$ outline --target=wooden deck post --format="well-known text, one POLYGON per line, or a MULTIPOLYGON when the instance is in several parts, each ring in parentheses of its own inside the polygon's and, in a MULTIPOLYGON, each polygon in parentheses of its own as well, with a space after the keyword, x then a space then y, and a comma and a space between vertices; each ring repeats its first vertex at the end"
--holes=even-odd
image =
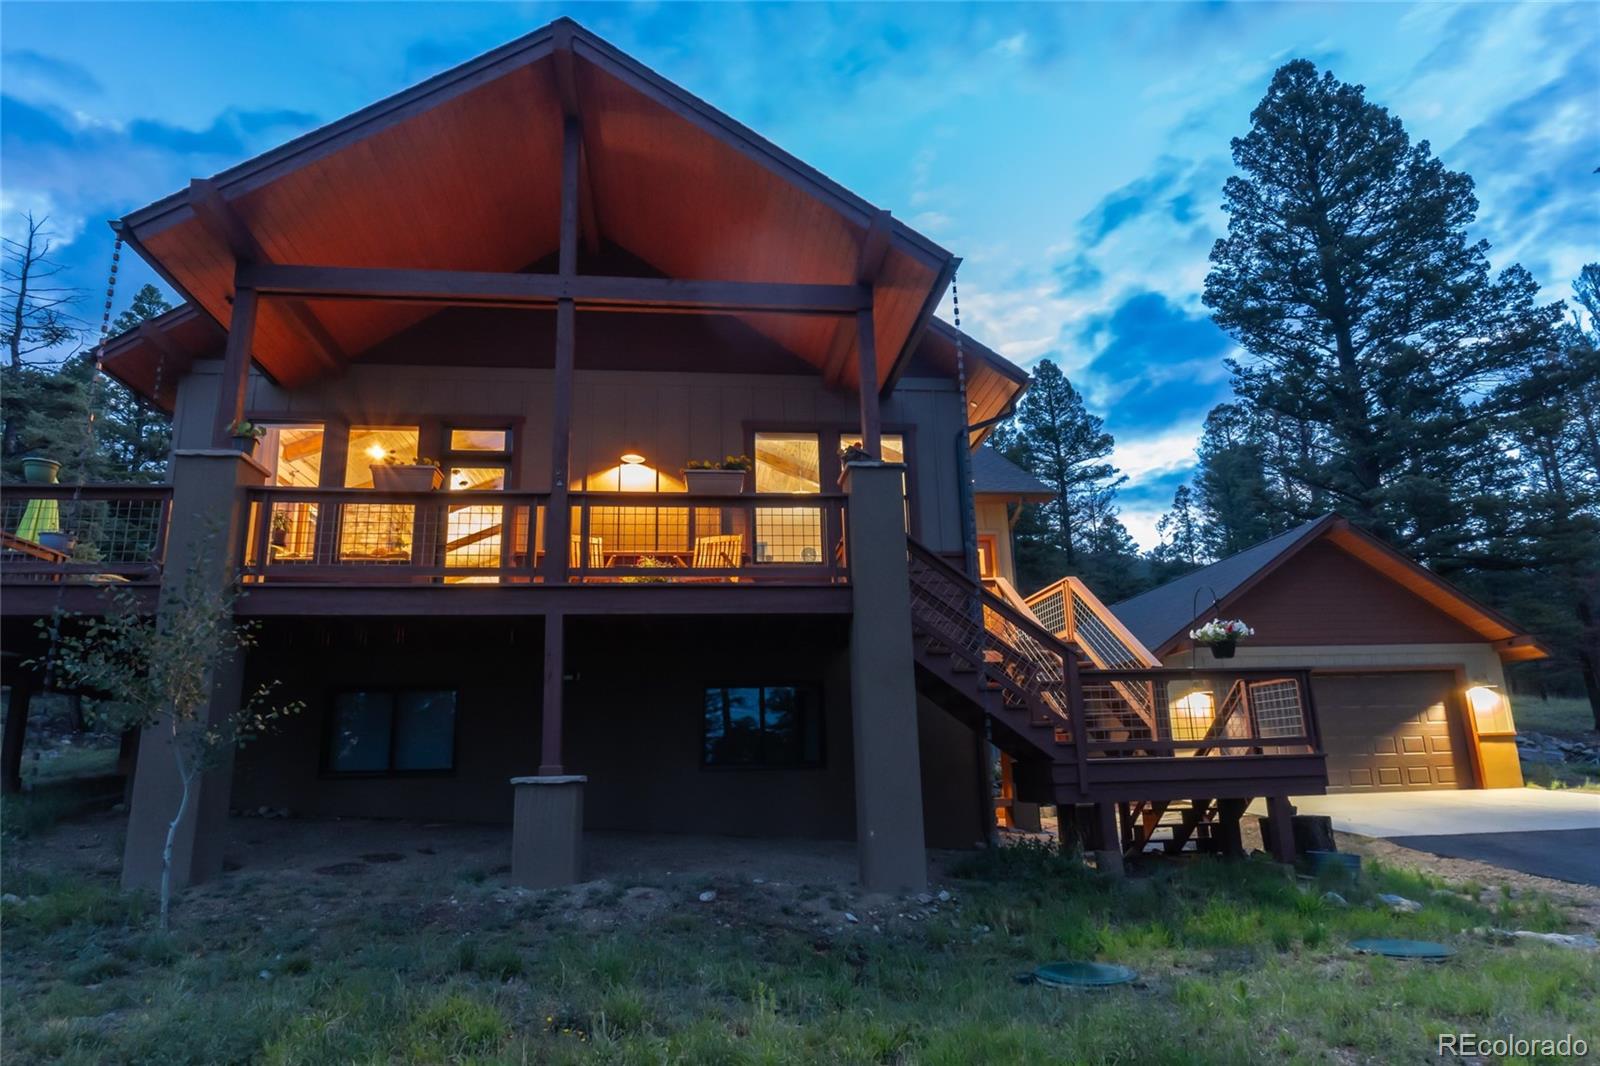
POLYGON ((1288 864, 1294 862, 1295 854, 1293 827, 1294 807, 1287 796, 1271 796, 1267 798, 1268 818, 1266 829, 1270 839, 1266 841, 1269 850, 1276 862, 1288 864))
POLYGON ((543 659, 543 692, 541 710, 541 741, 539 775, 544 776, 561 775, 563 770, 564 658, 565 615, 552 613, 545 616, 543 659))
POLYGON ((870 306, 857 311, 857 355, 859 379, 858 385, 862 448, 871 460, 878 461, 882 459, 881 432, 881 421, 878 392, 878 378, 873 311, 870 306))
POLYGON ((257 314, 257 290, 247 287, 236 287, 223 361, 219 400, 214 424, 213 445, 220 448, 231 446, 230 427, 243 419, 245 414, 253 337, 257 314))
MULTIPOLYGON (((566 583, 571 519, 568 502, 575 351, 575 300, 563 297, 556 302, 556 326, 551 421, 552 434, 550 496, 545 521, 545 583, 566 583)), ((581 140, 580 123, 575 117, 564 122, 560 216, 559 274, 567 280, 576 276, 578 231, 578 181, 581 140)))
POLYGON ((10 691, 3 733, 3 750, 0 754, 0 794, 19 794, 22 790, 21 767, 27 722, 35 680, 29 671, 20 669, 12 672, 8 687, 10 691))
POLYGON ((1216 838, 1219 852, 1229 858, 1242 858, 1245 854, 1242 838, 1241 825, 1242 816, 1249 804, 1248 800, 1234 798, 1218 800, 1219 819, 1216 838))

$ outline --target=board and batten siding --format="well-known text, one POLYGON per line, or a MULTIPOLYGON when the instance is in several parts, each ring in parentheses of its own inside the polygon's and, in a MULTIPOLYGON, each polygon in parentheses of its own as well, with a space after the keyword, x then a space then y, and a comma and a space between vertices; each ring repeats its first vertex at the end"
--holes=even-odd
MULTIPOLYGON (((854 428, 858 423, 857 397, 851 392, 825 389, 818 377, 799 375, 576 370, 574 378, 571 467, 574 487, 615 467, 623 450, 640 449, 650 465, 675 481, 684 462, 747 452, 746 428, 780 427, 854 428)), ((405 424, 420 417, 472 420, 523 419, 515 485, 530 492, 549 489, 552 372, 547 369, 356 364, 346 373, 290 392, 253 373, 246 406, 252 416, 268 420, 344 421, 352 425, 405 424)), ((962 551, 955 442, 965 423, 955 382, 933 378, 905 378, 881 409, 886 433, 909 429, 918 534, 934 551, 962 551)), ((218 390, 219 361, 200 361, 181 383, 174 421, 174 448, 209 448, 218 390)))

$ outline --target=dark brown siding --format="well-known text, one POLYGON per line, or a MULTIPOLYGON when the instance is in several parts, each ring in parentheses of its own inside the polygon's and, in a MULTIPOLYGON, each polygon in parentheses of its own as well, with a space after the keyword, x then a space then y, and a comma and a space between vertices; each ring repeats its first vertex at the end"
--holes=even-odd
POLYGON ((1481 643, 1481 636, 1333 545, 1319 541, 1307 547, 1261 581, 1228 609, 1228 615, 1243 619, 1258 632, 1251 644, 1267 646, 1410 643, 1481 643))

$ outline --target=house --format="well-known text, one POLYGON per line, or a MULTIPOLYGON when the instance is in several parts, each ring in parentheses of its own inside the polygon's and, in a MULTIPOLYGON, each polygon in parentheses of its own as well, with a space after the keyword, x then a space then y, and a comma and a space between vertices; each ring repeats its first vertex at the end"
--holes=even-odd
MULTIPOLYGON (((1303 670, 1172 672, 1129 653, 1118 670, 1074 634, 1121 631, 1092 594, 1077 598, 1076 627, 1053 633, 1000 583, 1010 558, 1004 501, 1030 498, 1037 485, 992 486, 983 436, 1016 402, 1026 375, 933 315, 958 266, 956 256, 566 19, 128 215, 115 230, 186 302, 108 345, 105 370, 174 414, 169 486, 14 486, 7 494, 3 616, 8 647, 25 647, 40 614, 98 610, 107 581, 147 597, 189 575, 244 591, 237 614, 260 625, 260 644, 217 681, 209 715, 225 715, 262 681, 308 710, 206 777, 175 849, 180 884, 216 873, 227 811, 272 806, 315 815, 510 822, 514 877, 537 886, 579 877, 584 830, 855 838, 869 889, 923 885, 926 848, 981 841, 993 815, 990 745, 1007 753, 1021 800, 1061 805, 1069 828, 1110 861, 1144 844, 1174 803, 1188 803, 1173 836, 1234 852, 1244 806, 1322 790, 1324 766, 1303 670), (11 505, 54 498, 81 550, 54 554, 18 536, 11 505), (690 469, 734 454, 750 457, 745 475, 690 469), (969 471, 977 448, 978 510, 969 471)), ((146 885, 177 799, 161 734, 147 733, 137 755, 123 880, 146 885)), ((1289 854, 1288 817, 1277 817, 1274 851, 1289 854)))
POLYGON ((1238 647, 1236 662, 1253 667, 1293 663, 1312 668, 1312 688, 1328 761, 1329 791, 1354 792, 1389 790, 1521 787, 1511 700, 1501 664, 1546 657, 1547 652, 1521 628, 1338 515, 1330 514, 1303 524, 1237 554, 1111 607, 1116 616, 1168 666, 1211 665, 1211 653, 1195 648, 1187 633, 1211 617, 1240 618, 1257 632, 1238 647))

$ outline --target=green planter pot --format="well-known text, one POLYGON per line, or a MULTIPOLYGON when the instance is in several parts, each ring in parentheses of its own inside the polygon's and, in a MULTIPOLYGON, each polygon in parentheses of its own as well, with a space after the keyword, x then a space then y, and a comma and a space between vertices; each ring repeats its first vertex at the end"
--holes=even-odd
POLYGON ((22 467, 24 479, 28 484, 54 484, 58 482, 58 476, 61 465, 58 461, 43 457, 25 457, 22 461, 22 467))

